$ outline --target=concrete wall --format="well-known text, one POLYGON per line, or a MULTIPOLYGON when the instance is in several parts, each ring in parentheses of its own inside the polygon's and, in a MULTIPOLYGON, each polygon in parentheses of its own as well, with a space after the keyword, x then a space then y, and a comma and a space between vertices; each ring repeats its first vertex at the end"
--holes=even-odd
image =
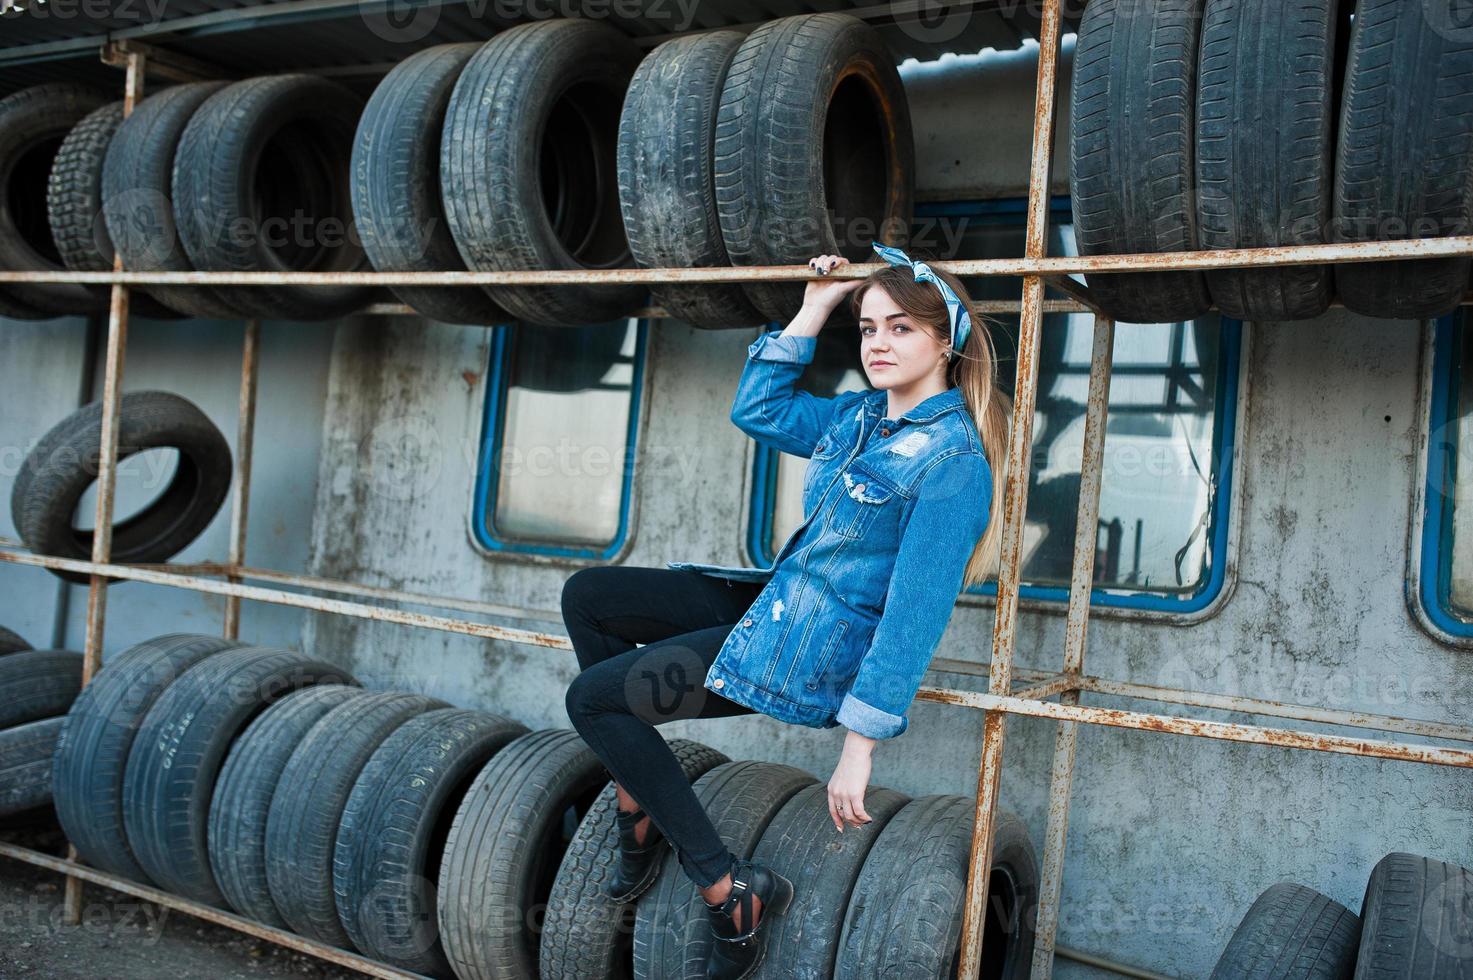
MULTIPOLYGON (((1422 632, 1403 600, 1417 454, 1421 325, 1368 320, 1337 311, 1314 322, 1247 327, 1236 555, 1229 556, 1229 595, 1212 617, 1188 627, 1094 616, 1086 670, 1106 677, 1429 718, 1472 720, 1473 660, 1422 632)), ((1368 870, 1384 852, 1402 848, 1473 866, 1467 823, 1473 787, 1456 771, 1085 726, 1081 731, 1059 943, 1179 976, 1205 976, 1241 915, 1263 888, 1281 879, 1305 883, 1358 910, 1368 870)), ((488 332, 404 318, 359 319, 337 326, 275 325, 263 335, 262 394, 249 559, 256 564, 544 610, 543 626, 557 630, 560 587, 576 564, 482 554, 468 532, 487 368, 488 332)), ((707 332, 663 322, 651 328, 640 444, 674 452, 671 466, 636 468, 629 564, 661 567, 666 560, 742 562, 752 445, 726 418, 751 331, 707 332)), ((571 653, 313 614, 294 636, 295 613, 248 605, 243 636, 262 643, 289 640, 349 667, 369 686, 424 691, 464 705, 505 712, 532 726, 567 726, 562 696, 576 669, 571 653)), ((908 68, 924 198, 1021 195, 1025 188, 1034 63, 1026 53, 988 67, 959 58, 945 84, 932 68, 908 68)), ((136 324, 129 350, 129 386, 167 385, 201 402, 233 441, 238 329, 136 324)), ((0 332, 0 369, 7 380, 0 446, 19 445, 66 412, 75 396, 80 328, 59 322, 0 332), (16 395, 14 378, 26 378, 45 398, 16 395)), ((914 795, 975 792, 982 716, 974 711, 917 703, 907 735, 878 746, 871 782, 914 795)), ((664 734, 701 739, 733 756, 789 763, 828 780, 845 730, 813 731, 758 716, 666 726, 664 734)), ((1054 724, 1015 718, 1008 725, 1002 802, 1024 817, 1041 855, 1054 724)), ((114 592, 108 648, 166 629, 214 628, 219 603, 128 584, 114 592)), ((40 631, 47 623, 47 574, 0 565, 0 618, 40 631)), ((989 658, 993 617, 988 604, 966 601, 956 611, 938 656, 978 661, 989 658)), ((1054 668, 1063 654, 1063 609, 1023 612, 1017 652, 1023 666, 1054 668)), ((224 554, 223 516, 183 559, 224 554)), ((980 678, 932 674, 928 683, 982 690, 980 678)), ((1058 977, 1106 975, 1062 960, 1058 977)), ((1092 702, 1157 711, 1160 706, 1094 698, 1092 702)), ((1272 720, 1194 710, 1238 722, 1272 720)))

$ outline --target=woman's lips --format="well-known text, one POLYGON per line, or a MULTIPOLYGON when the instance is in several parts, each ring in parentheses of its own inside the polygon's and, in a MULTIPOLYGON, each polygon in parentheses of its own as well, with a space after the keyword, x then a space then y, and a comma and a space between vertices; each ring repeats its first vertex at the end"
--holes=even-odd
POLYGON ((884 367, 893 366, 893 362, 881 361, 875 361, 871 363, 871 367, 884 367))

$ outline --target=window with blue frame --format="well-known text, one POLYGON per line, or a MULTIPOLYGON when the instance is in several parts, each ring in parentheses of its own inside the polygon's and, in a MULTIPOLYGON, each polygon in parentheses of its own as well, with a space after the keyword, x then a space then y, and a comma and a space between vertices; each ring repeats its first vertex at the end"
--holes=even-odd
MULTIPOLYGON (((1214 314, 1196 321, 1167 324, 1116 324, 1095 563, 1095 604, 1187 613, 1206 606, 1222 588, 1241 324, 1214 314)), ((1093 323, 1091 314, 1046 314, 1041 338, 1037 411, 1025 532, 1022 596, 1067 603, 1075 529, 1093 323)), ((918 235, 924 243, 911 254, 972 259, 1015 257, 1024 253, 1025 201, 935 204, 918 208, 918 235)), ((789 535, 802 523, 801 483, 807 460, 758 446, 748 547, 753 564, 768 565, 789 535)), ((856 333, 829 328, 820 335, 815 358, 799 382, 804 389, 826 398, 844 390, 868 390, 856 333)), ((1012 393, 1020 319, 1016 314, 992 315, 989 328, 999 357, 999 384, 1012 393)), ((1076 255, 1068 197, 1052 201, 1049 255, 1076 255)), ((1018 299, 1022 278, 966 278, 973 299, 1018 299)), ((994 580, 970 589, 977 594, 996 594, 994 580)))
POLYGON ((1473 337, 1469 336, 1470 321, 1464 311, 1437 320, 1434 342, 1429 435, 1419 577, 1419 600, 1431 623, 1454 637, 1473 637, 1473 502, 1467 499, 1473 486, 1473 337))
POLYGON ((519 324, 494 327, 490 351, 482 438, 474 500, 473 532, 487 550, 607 559, 618 553, 626 537, 648 324, 636 318, 580 327, 543 327, 519 324))

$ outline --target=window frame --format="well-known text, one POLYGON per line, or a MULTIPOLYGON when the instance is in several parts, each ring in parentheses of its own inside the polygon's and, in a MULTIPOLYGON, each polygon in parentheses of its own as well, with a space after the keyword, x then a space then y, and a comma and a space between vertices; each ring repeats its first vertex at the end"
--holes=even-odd
POLYGON ((633 356, 629 417, 626 430, 626 457, 633 463, 622 467, 618 529, 612 541, 604 548, 580 547, 558 542, 505 537, 496 529, 494 517, 499 480, 499 463, 504 443, 504 424, 514 329, 548 329, 513 322, 498 324, 491 328, 478 455, 469 516, 470 537, 474 547, 486 557, 518 557, 580 563, 604 563, 618 560, 632 544, 631 516, 644 408, 650 319, 642 317, 623 318, 636 321, 636 338, 633 356))
MULTIPOLYGON (((1144 619, 1182 625, 1207 619, 1216 614, 1230 597, 1236 578, 1238 533, 1241 522, 1241 494, 1234 493, 1242 478, 1242 454, 1237 451, 1238 435, 1246 421, 1246 368, 1250 324, 1221 315, 1222 339, 1217 382, 1219 396, 1214 423, 1214 454, 1218 491, 1209 523, 1211 554, 1222 558, 1213 562, 1208 576, 1194 592, 1178 597, 1117 587, 1093 587, 1090 594, 1091 609, 1108 618, 1144 619)), ((775 514, 776 485, 779 451, 757 443, 754 453, 746 540, 747 560, 764 568, 775 557, 769 546, 775 514)), ((992 200, 967 200, 921 203, 916 207, 916 219, 970 217, 990 222, 1024 225, 1028 203, 1023 197, 992 200)), ((1069 587, 1023 583, 1019 587, 1019 606, 1033 611, 1063 615, 1068 609, 1069 587)), ((997 587, 994 579, 977 586, 968 587, 959 595, 959 604, 995 606, 997 587)), ((1050 224, 1073 222, 1070 196, 1054 195, 1050 201, 1050 224)))

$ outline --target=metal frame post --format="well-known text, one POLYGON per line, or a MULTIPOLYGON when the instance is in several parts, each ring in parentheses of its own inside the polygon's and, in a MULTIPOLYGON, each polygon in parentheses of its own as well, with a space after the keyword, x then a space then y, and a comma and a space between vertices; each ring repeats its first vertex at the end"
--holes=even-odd
MULTIPOLYGON (((227 581, 238 584, 242 581, 239 571, 245 560, 246 540, 258 375, 259 320, 253 318, 245 321, 244 328, 238 414, 237 458, 232 475, 232 504, 227 581)), ((241 596, 237 594, 226 595, 223 631, 223 636, 233 640, 239 637, 241 596)))

